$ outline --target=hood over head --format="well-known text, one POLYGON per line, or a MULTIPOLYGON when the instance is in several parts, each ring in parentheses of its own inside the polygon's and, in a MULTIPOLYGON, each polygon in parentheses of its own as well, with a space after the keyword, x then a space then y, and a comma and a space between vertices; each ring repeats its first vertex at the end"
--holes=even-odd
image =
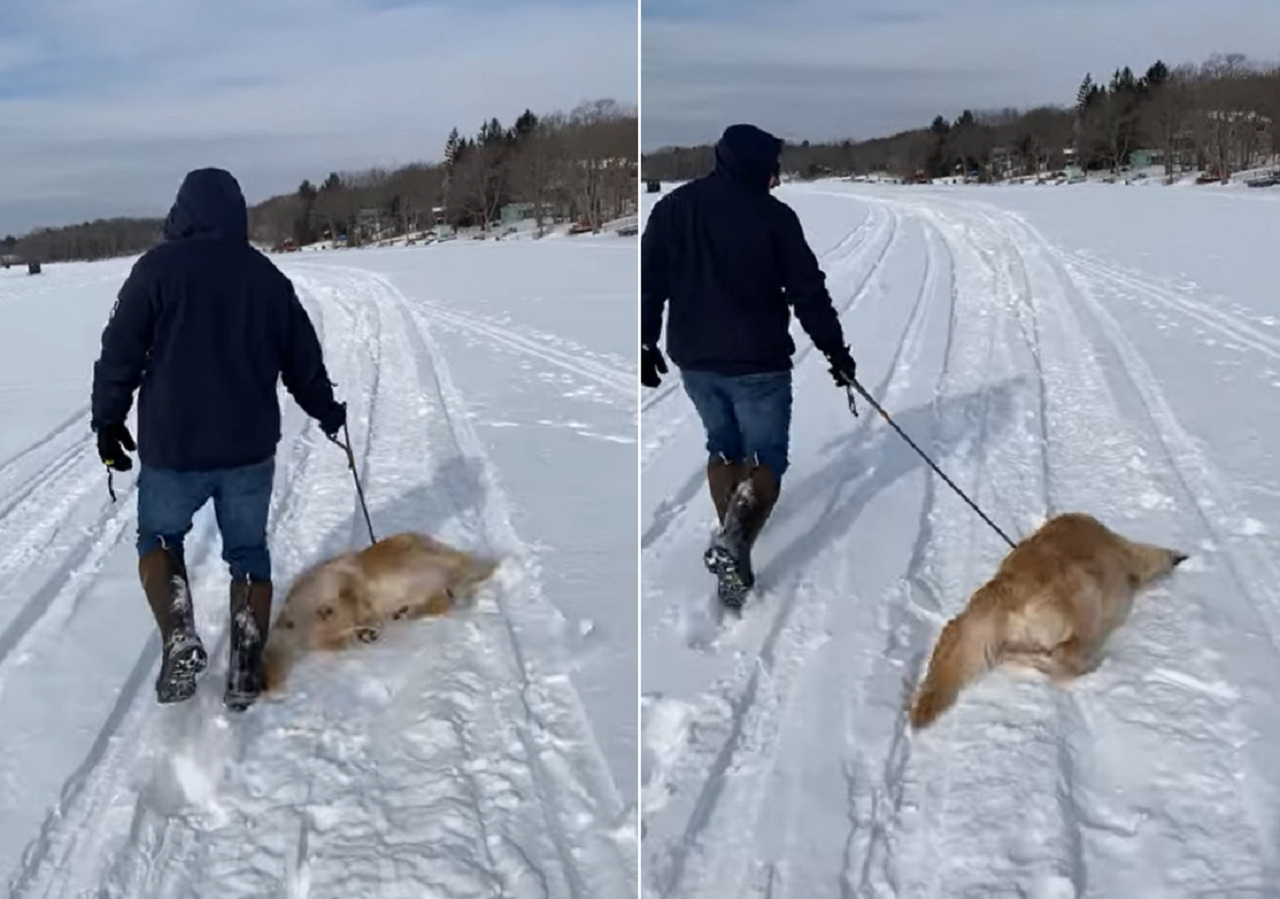
POLYGON ((768 190, 769 180, 780 172, 780 157, 784 144, 782 140, 751 124, 736 124, 727 128, 715 147, 716 167, 717 171, 762 190, 768 190))
POLYGON ((248 215, 246 203, 239 184, 229 172, 214 167, 190 171, 182 183, 164 225, 164 237, 170 240, 206 235, 235 240, 248 240, 248 215))

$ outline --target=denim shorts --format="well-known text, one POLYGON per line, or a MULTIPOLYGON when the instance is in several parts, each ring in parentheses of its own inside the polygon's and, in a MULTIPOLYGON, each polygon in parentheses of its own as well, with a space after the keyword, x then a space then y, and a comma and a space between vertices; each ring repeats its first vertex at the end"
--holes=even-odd
POLYGON ((710 455, 722 457, 732 462, 739 462, 755 458, 780 478, 789 466, 789 434, 792 405, 792 371, 785 371, 731 376, 702 371, 681 370, 682 382, 700 417, 707 435, 706 448, 710 455))
POLYGON ((273 456, 262 462, 231 468, 206 471, 179 471, 141 466, 138 478, 138 524, 137 549, 140 557, 162 545, 171 550, 185 570, 183 541, 192 526, 195 513, 212 498, 223 547, 223 557, 234 579, 271 580, 271 562, 267 544, 267 522, 273 486, 275 461, 273 456))

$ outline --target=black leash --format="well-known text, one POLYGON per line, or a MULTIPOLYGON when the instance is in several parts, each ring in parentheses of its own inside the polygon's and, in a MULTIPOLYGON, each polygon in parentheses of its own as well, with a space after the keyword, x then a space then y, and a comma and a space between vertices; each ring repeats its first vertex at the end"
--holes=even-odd
POLYGON ((857 391, 934 471, 1012 548, 1016 546, 1015 542, 1006 535, 930 458, 893 420, 886 410, 876 402, 855 378, 850 385, 846 385, 849 409, 854 416, 858 416, 853 391, 857 391))
POLYGON ((345 443, 333 435, 327 438, 344 450, 347 456, 348 463, 355 483, 359 501, 369 534, 371 543, 377 543, 361 484, 359 478, 350 439, 348 427, 344 421, 343 428, 345 443))

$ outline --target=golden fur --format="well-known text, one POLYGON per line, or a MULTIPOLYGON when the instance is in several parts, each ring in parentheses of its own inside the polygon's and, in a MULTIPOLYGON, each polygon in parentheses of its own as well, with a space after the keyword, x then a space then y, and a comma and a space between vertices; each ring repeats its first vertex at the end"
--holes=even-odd
POLYGON ((266 693, 280 689, 296 659, 310 651, 333 651, 378 639, 379 629, 390 621, 444 615, 470 597, 477 586, 495 572, 498 562, 480 559, 420 533, 400 533, 378 541, 362 551, 345 553, 311 568, 296 579, 272 626, 265 651, 266 693))
POLYGON ((1188 558, 1176 550, 1128 540, 1086 514, 1071 513, 1054 517, 1007 554, 994 577, 976 591, 960 614, 947 623, 938 638, 927 672, 912 701, 909 713, 912 728, 926 727, 955 702, 962 687, 1004 662, 1042 670, 1057 684, 1092 671, 1099 663, 1101 651, 1109 635, 1126 620, 1137 592, 1188 558))

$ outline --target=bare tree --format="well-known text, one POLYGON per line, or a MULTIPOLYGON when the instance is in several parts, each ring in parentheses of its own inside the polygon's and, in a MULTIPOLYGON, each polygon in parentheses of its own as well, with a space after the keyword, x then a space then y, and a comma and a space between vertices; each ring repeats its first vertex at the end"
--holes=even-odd
POLYGON ((555 218, 554 210, 557 206, 554 199, 564 178, 563 149, 565 120, 562 115, 539 119, 532 132, 523 138, 513 158, 513 184, 518 195, 532 204, 538 237, 545 235, 544 224, 548 218, 555 218))

